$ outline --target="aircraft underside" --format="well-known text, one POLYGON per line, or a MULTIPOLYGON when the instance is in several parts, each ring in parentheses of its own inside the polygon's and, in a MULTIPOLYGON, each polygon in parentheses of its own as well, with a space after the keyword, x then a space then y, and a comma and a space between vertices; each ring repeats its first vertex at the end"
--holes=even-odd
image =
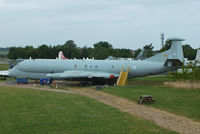
POLYGON ((71 81, 81 81, 79 82, 84 84, 85 83, 89 83, 95 85, 104 85, 104 84, 108 85, 112 85, 116 83, 117 79, 117 78, 108 79, 102 78, 75 78, 71 79, 66 79, 64 80, 71 81))

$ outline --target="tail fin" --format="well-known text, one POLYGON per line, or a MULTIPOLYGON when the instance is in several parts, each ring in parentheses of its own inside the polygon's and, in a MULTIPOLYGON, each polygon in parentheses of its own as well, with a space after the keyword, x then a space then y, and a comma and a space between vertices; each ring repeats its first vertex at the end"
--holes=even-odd
POLYGON ((152 44, 148 45, 147 45, 143 47, 143 48, 135 59, 138 60, 145 60, 147 56, 147 54, 151 48, 152 46, 152 44))
POLYGON ((66 60, 67 59, 64 55, 62 51, 60 51, 58 55, 58 59, 61 59, 66 60))
POLYGON ((144 60, 143 53, 144 55, 144 50, 143 48, 135 59, 138 60, 144 60))
POLYGON ((198 49, 196 55, 195 61, 200 62, 200 49, 198 49))
POLYGON ((177 61, 182 64, 182 63, 184 60, 182 45, 182 41, 184 41, 184 39, 175 38, 172 38, 168 39, 168 41, 172 41, 172 44, 170 49, 161 53, 158 54, 147 59, 149 61, 163 62, 164 63, 168 65, 166 66, 173 66, 171 65, 175 63, 173 62, 177 62, 177 61), (171 62, 166 62, 169 61, 171 62))

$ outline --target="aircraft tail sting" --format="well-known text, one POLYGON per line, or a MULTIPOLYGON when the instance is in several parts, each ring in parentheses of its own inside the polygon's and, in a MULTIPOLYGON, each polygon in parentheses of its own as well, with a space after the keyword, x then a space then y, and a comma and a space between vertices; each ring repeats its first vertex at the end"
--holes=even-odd
POLYGON ((162 62, 166 65, 165 66, 171 67, 172 66, 176 66, 178 64, 180 66, 184 60, 183 51, 182 45, 182 41, 184 41, 184 39, 175 38, 172 38, 168 39, 168 41, 172 41, 172 44, 170 49, 161 53, 158 54, 147 59, 145 60, 149 61, 162 62))

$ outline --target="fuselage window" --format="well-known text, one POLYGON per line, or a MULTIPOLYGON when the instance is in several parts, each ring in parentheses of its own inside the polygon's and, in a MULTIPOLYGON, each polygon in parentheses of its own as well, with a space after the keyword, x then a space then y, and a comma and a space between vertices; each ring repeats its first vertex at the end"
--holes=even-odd
POLYGON ((85 65, 85 68, 87 68, 87 65, 85 65))
POLYGON ((95 64, 95 68, 98 68, 97 64, 96 66, 95 64))
POLYGON ((77 65, 75 63, 74 68, 77 68, 77 65))
POLYGON ((92 65, 90 65, 90 68, 92 68, 92 65))
POLYGON ((111 67, 114 68, 114 66, 111 67))

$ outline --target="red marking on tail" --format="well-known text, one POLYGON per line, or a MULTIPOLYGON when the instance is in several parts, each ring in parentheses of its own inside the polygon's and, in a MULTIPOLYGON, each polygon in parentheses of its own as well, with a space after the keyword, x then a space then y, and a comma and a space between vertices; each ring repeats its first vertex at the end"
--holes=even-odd
POLYGON ((67 59, 64 55, 63 53, 61 56, 61 59, 65 60, 66 59, 67 59))
POLYGON ((58 58, 61 59, 66 60, 67 59, 64 55, 62 51, 60 51, 58 55, 58 58))

